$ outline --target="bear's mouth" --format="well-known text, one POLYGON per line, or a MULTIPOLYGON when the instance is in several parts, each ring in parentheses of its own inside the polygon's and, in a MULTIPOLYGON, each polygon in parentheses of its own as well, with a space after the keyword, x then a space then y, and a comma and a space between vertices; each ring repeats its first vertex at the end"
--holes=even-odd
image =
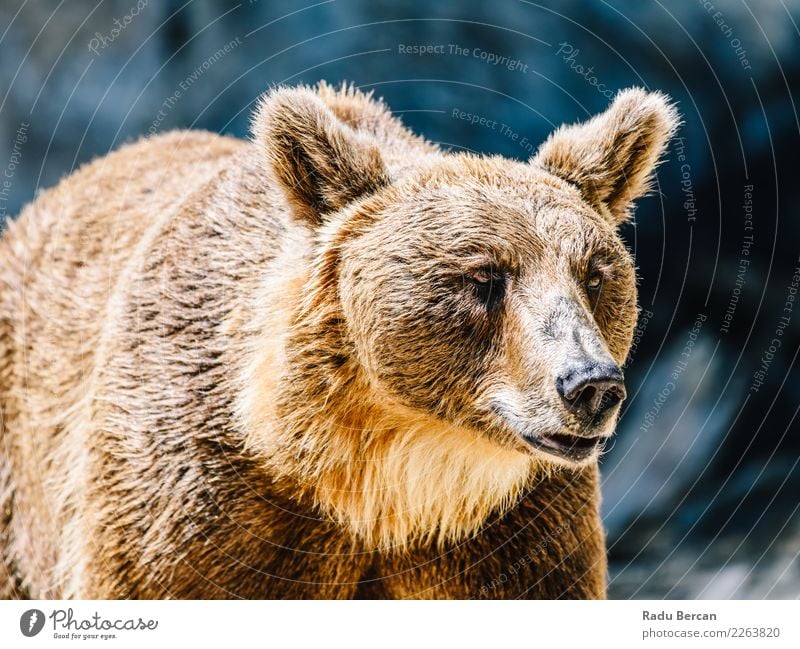
POLYGON ((564 459, 576 462, 581 462, 589 457, 600 448, 602 440, 601 436, 589 437, 572 435, 560 433, 554 433, 545 435, 541 434, 534 437, 525 437, 526 441, 532 446, 540 450, 564 459))

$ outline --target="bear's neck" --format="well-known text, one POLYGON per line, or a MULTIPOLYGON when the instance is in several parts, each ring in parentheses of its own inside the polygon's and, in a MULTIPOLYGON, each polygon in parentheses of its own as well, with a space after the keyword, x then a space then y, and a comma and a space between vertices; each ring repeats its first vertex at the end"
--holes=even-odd
POLYGON ((330 381, 320 377, 315 390, 297 389, 298 384, 309 381, 309 374, 296 372, 285 376, 280 383, 286 391, 278 399, 271 427, 250 430, 250 447, 258 452, 274 475, 294 480, 299 493, 306 495, 329 516, 349 529, 370 548, 402 547, 417 541, 443 543, 465 539, 478 531, 493 516, 501 515, 515 504, 534 473, 531 457, 503 448, 473 431, 453 426, 394 404, 379 403, 359 378, 346 379, 340 375, 330 381))
POLYGON ((471 537, 493 517, 503 514, 516 503, 539 467, 528 455, 502 447, 473 430, 454 426, 394 402, 372 389, 341 335, 341 314, 329 291, 315 295, 308 292, 308 280, 300 277, 270 288, 271 296, 258 302, 267 306, 257 319, 256 330, 240 380, 238 414, 249 451, 257 455, 274 477, 293 481, 301 498, 306 498, 372 548, 404 547, 416 543, 445 543, 471 537))

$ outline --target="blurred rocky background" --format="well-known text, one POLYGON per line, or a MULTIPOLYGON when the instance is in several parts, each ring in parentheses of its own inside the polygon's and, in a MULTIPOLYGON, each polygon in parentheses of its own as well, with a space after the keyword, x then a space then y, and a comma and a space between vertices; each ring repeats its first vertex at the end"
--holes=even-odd
POLYGON ((214 1, 105 0, 99 3, 38 3, 3 0, 0 17, 0 221, 82 163, 146 133, 187 126, 246 136, 252 102, 272 84, 348 80, 383 97, 411 127, 447 147, 526 159, 556 124, 578 120, 603 109, 615 91, 634 84, 665 91, 677 102, 685 123, 659 174, 659 193, 642 202, 625 235, 638 264, 643 312, 628 370, 629 394, 617 437, 603 461, 604 516, 609 535, 611 597, 797 598, 800 594, 800 422, 800 375, 796 363, 800 340, 800 304, 795 303, 800 276, 800 184, 797 180, 800 123, 795 95, 800 65, 800 6, 796 0, 695 0, 678 3, 578 1, 423 2, 419 0, 244 1, 238 4, 214 1), (458 118, 459 110, 487 118, 483 123, 458 118))

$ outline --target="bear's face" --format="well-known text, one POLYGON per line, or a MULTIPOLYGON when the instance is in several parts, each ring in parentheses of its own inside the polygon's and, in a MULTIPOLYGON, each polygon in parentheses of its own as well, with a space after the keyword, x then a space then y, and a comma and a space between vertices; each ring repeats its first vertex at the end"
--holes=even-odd
POLYGON ((620 381, 607 389, 608 405, 594 410, 567 398, 560 386, 573 372, 618 372, 628 352, 637 315, 635 279, 632 260, 613 227, 588 206, 576 189, 531 165, 459 155, 440 162, 372 203, 373 224, 361 235, 348 241, 342 248, 339 278, 345 320, 361 363, 375 387, 387 397, 455 424, 480 430, 498 442, 561 463, 583 463, 595 458, 602 441, 612 433, 624 391, 620 381))
POLYGON ((318 98, 308 91, 285 91, 265 103, 262 136, 296 213, 320 233, 319 257, 334 265, 344 326, 354 354, 377 399, 477 431, 501 445, 556 464, 579 465, 593 461, 612 432, 625 394, 621 367, 628 353, 637 316, 635 272, 631 258, 616 230, 629 214, 632 200, 646 191, 652 171, 677 121, 674 111, 661 96, 631 89, 620 94, 608 111, 586 123, 560 129, 544 144, 530 164, 463 154, 426 155, 417 169, 395 180, 385 168, 377 141, 344 125, 318 98))

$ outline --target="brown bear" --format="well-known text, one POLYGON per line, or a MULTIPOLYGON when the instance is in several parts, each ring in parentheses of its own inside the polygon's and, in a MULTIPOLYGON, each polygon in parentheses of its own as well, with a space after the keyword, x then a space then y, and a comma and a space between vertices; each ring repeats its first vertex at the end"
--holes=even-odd
POLYGON ((616 230, 647 185, 678 118, 665 96, 636 89, 622 91, 604 114, 556 131, 529 162, 445 151, 408 131, 384 105, 354 88, 279 88, 265 95, 254 114, 252 143, 202 132, 175 132, 142 140, 83 167, 30 204, 0 239, 0 596, 46 598, 604 598, 606 551, 599 514, 598 454, 613 431, 624 392, 622 372, 637 317, 635 267, 616 230))

